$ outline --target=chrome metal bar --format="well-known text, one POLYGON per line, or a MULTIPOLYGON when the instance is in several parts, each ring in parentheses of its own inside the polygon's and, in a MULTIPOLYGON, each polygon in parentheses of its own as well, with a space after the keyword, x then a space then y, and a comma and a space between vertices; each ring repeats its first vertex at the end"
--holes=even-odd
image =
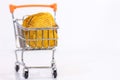
POLYGON ((30 39, 30 31, 28 31, 28 38, 27 40, 30 47, 30 41, 28 39, 30 39))
POLYGON ((24 67, 25 67, 24 58, 24 50, 23 48, 21 55, 21 60, 24 67))
POLYGON ((52 56, 51 67, 54 68, 55 68, 55 61, 54 54, 55 50, 52 51, 52 56))
MULTIPOLYGON (((45 28, 27 28, 23 27, 20 23, 19 25, 19 21, 18 23, 15 19, 15 21, 19 28, 20 28, 27 31, 30 30, 49 30, 58 29, 58 28, 57 24, 56 27, 49 27, 49 26, 45 28)), ((38 25, 38 27, 39 27, 39 26, 38 25)))
POLYGON ((50 66, 37 66, 39 67, 35 66, 31 66, 33 67, 26 67, 29 68, 53 68, 50 66))
MULTIPOLYGON (((53 39, 55 39, 54 30, 53 31, 53 39)), ((55 45, 55 40, 53 40, 53 41, 55 45)))
POLYGON ((35 37, 36 35, 35 39, 36 39, 35 43, 35 47, 39 47, 37 45, 38 41, 37 34, 37 29, 36 32, 35 30, 36 34, 35 37))
POLYGON ((52 60, 54 63, 54 54, 55 50, 53 50, 52 56, 52 60))
POLYGON ((23 55, 24 51, 22 51, 21 56, 21 61, 24 62, 23 55))
POLYGON ((18 62, 18 58, 17 51, 16 49, 15 52, 16 62, 18 62))
MULTIPOLYGON (((12 20, 13 22, 14 30, 15 42, 17 43, 17 39, 16 32, 16 27, 15 23, 14 14, 12 12, 12 20)), ((16 44, 15 44, 17 48, 19 46, 16 44)))
POLYGON ((44 40, 44 31, 42 29, 42 49, 44 46, 44 42, 43 44, 44 40))
MULTIPOLYGON (((44 39, 37 39, 40 40, 58 40, 55 38, 51 38, 47 39, 43 38, 44 39)), ((18 37, 22 39, 22 40, 26 40, 26 39, 21 36, 18 35, 18 37)), ((28 42, 29 41, 36 41, 36 39, 27 39, 28 42)))
MULTIPOLYGON (((35 47, 34 45, 35 49, 37 44, 36 34, 36 30, 34 30, 34 33, 33 31, 35 38, 34 36, 35 41, 34 39, 34 43, 35 47)), ((33 40, 33 39, 32 38, 32 40, 33 40)))
MULTIPOLYGON (((47 30, 48 35, 47 33, 48 37, 47 39, 51 38, 49 36, 49 30, 47 30)), ((48 42, 48 48, 50 45, 49 40, 47 40, 48 42)))
POLYGON ((56 22, 56 12, 54 12, 54 19, 56 22))
MULTIPOLYGON (((57 45, 57 40, 59 39, 56 39, 56 47, 57 45)), ((58 34, 57 30, 55 30, 56 32, 56 34, 58 34)))

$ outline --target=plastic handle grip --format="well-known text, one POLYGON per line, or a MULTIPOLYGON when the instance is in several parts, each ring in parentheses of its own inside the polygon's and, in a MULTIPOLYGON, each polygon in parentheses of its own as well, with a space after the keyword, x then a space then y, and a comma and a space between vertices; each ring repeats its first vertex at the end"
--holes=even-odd
POLYGON ((57 8, 57 4, 55 3, 50 5, 46 5, 38 4, 39 5, 35 4, 25 5, 14 5, 10 4, 9 6, 11 14, 12 13, 13 13, 15 9, 19 8, 30 7, 47 7, 52 8, 56 13, 57 8))

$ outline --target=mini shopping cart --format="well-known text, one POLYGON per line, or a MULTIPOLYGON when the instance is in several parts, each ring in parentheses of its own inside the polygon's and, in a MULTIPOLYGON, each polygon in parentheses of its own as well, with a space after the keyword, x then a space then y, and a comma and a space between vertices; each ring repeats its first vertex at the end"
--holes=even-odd
MULTIPOLYGON (((56 24, 56 27, 46 28, 27 28, 23 27, 21 23, 19 23, 19 21, 23 21, 24 19, 25 18, 20 19, 16 19, 14 15, 14 10, 18 8, 22 8, 33 7, 43 7, 43 8, 45 7, 52 8, 54 13, 54 20, 56 15, 57 5, 55 4, 45 5, 41 4, 43 5, 39 4, 40 5, 36 4, 38 5, 16 5, 18 6, 14 5, 11 5, 9 6, 10 10, 10 12, 12 15, 13 24, 14 28, 15 38, 17 50, 16 48, 15 53, 16 59, 15 68, 16 72, 18 72, 20 68, 20 65, 24 66, 23 67, 23 76, 26 80, 29 76, 29 69, 34 68, 51 68, 52 70, 52 74, 53 78, 56 78, 57 76, 57 69, 55 63, 54 54, 56 49, 55 49, 57 45, 57 43, 56 41, 56 45, 53 47, 48 46, 47 48, 42 47, 40 48, 32 48, 27 44, 26 43, 26 42, 35 41, 39 39, 29 39, 31 38, 26 39, 24 36, 23 31, 28 31, 26 32, 34 31, 38 32, 36 31, 42 31, 42 35, 43 33, 44 35, 43 30, 49 30, 47 31, 52 30, 54 31, 52 32, 56 31, 57 34, 57 31, 58 27, 56 24), (48 50, 52 51, 52 55, 51 64, 50 66, 27 66, 24 61, 24 53, 27 51, 32 51, 35 50, 48 50), (21 59, 19 62, 18 57, 18 52, 22 53, 21 54, 21 59), (20 44, 17 44, 18 43, 20 44)), ((57 40, 57 38, 47 38, 46 40, 57 40)), ((42 36, 41 40, 43 40, 41 41, 45 40, 42 36)))

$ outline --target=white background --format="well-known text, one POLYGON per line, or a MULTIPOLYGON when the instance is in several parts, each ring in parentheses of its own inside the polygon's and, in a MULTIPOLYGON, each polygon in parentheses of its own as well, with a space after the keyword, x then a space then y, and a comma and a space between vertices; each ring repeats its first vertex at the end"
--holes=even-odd
MULTIPOLYGON (((58 6, 57 17, 57 21, 60 28, 59 31, 59 44, 57 48, 56 55, 56 59, 58 71, 58 76, 57 80, 110 80, 120 80, 120 0, 1 0, 0 5, 0 80, 23 80, 22 76, 15 75, 14 70, 14 66, 15 58, 14 53, 15 47, 14 34, 11 15, 9 11, 9 5, 10 3, 17 4, 31 4, 35 3, 36 4, 57 2, 58 6)), ((31 71, 30 72, 31 76, 30 74, 29 80, 52 80, 52 79, 49 74, 51 73, 44 71, 40 71, 41 73, 40 72, 39 74, 39 70, 33 70, 31 71)), ((32 60, 36 60, 31 56, 32 60)), ((44 61, 38 60, 44 63, 45 59, 44 61)))

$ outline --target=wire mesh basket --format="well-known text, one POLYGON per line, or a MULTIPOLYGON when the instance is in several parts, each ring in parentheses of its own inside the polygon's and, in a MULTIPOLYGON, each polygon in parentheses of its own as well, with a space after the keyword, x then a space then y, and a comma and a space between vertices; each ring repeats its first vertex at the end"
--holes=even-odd
POLYGON ((41 28, 26 28, 21 25, 19 21, 21 20, 18 20, 20 19, 16 20, 16 30, 17 34, 16 32, 17 35, 16 35, 19 39, 19 44, 21 48, 32 49, 51 49, 57 46, 57 38, 58 40, 57 36, 57 32, 58 26, 56 25, 55 27, 41 28))

